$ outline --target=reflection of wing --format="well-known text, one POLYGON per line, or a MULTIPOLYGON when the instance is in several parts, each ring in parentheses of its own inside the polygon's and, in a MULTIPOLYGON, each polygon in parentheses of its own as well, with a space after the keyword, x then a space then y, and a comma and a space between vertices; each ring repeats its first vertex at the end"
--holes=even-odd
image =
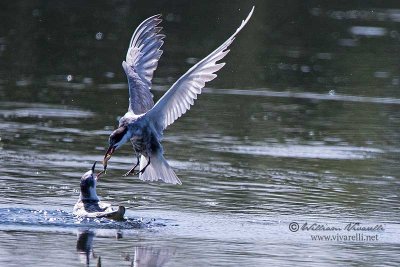
POLYGON ((165 265, 174 253, 176 251, 171 251, 168 249, 155 248, 147 247, 135 247, 134 263, 133 266, 136 267, 161 267, 165 265))
POLYGON ((213 74, 223 67, 225 63, 221 63, 217 64, 216 62, 224 58, 229 51, 228 48, 242 28, 246 25, 252 15, 254 8, 254 6, 250 13, 233 35, 214 51, 195 65, 181 77, 175 83, 164 95, 148 113, 148 115, 158 131, 161 132, 169 125, 173 123, 176 119, 183 115, 186 111, 190 109, 190 105, 193 105, 195 100, 200 93, 206 82, 213 80, 217 75, 213 74))
POLYGON ((154 106, 153 97, 150 91, 152 77, 162 53, 160 49, 164 42, 162 38, 166 37, 162 34, 159 34, 162 28, 157 26, 162 20, 160 19, 161 15, 155 15, 142 22, 135 31, 131 39, 129 48, 127 52, 126 59, 122 64, 128 79, 130 100, 129 103, 129 110, 138 115, 146 112, 154 106))

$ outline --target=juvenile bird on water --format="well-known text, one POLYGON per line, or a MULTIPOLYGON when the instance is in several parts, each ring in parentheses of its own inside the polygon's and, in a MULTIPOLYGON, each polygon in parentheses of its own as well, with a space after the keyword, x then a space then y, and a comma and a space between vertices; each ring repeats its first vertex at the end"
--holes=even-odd
POLYGON ((111 204, 101 201, 97 195, 96 187, 99 174, 95 175, 95 170, 96 162, 94 162, 92 168, 81 177, 80 186, 80 195, 78 200, 73 209, 73 214, 78 217, 95 218, 108 218, 116 220, 124 220, 125 207, 121 206, 114 208, 111 204))
POLYGON ((161 142, 164 130, 187 111, 197 98, 205 84, 218 76, 214 73, 223 67, 226 63, 216 63, 228 54, 230 45, 249 20, 254 10, 254 6, 246 18, 241 24, 239 28, 220 46, 210 54, 196 64, 177 80, 154 106, 153 97, 150 91, 152 85, 151 81, 163 51, 161 49, 165 35, 159 33, 162 28, 158 26, 162 22, 161 15, 152 16, 141 23, 133 34, 125 60, 122 65, 127 76, 129 88, 129 105, 127 113, 119 120, 118 128, 112 132, 109 138, 109 146, 103 160, 104 170, 106 170, 108 161, 114 152, 126 142, 131 141, 137 160, 136 165, 124 175, 135 174, 137 166, 140 179, 146 181, 156 181, 161 180, 168 184, 182 184, 164 157, 161 142))

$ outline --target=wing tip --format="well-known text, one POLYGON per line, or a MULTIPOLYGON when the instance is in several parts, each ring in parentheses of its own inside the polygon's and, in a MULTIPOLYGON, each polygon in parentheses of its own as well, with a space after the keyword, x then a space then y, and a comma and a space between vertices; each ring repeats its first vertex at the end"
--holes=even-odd
MULTIPOLYGON (((175 95, 175 91, 180 88, 180 84, 185 82, 185 81, 193 72, 203 68, 200 66, 206 66, 210 63, 215 70, 205 78, 201 87, 195 95, 201 94, 201 89, 205 86, 205 82, 215 79, 218 76, 214 73, 225 65, 225 61, 217 64, 218 61, 223 59, 230 51, 229 47, 235 39, 236 36, 248 22, 252 16, 255 9, 254 5, 246 18, 232 35, 216 49, 189 69, 186 73, 177 80, 148 113, 152 120, 156 121, 160 128, 159 130, 162 131, 189 110, 192 104, 191 102, 189 108, 176 112, 174 107, 175 105, 171 99, 173 99, 175 95), (219 66, 215 69, 215 65, 219 66)), ((197 96, 192 98, 197 99, 197 96)))
POLYGON ((247 19, 242 20, 242 22, 238 29, 236 31, 233 35, 232 37, 235 37, 243 28, 248 22, 252 16, 255 9, 255 6, 253 6, 251 10, 246 18, 247 19))
POLYGON ((156 14, 147 18, 145 21, 149 21, 155 19, 162 19, 162 14, 160 13, 158 14, 156 14))
POLYGON ((251 10, 249 14, 251 17, 255 9, 255 5, 253 5, 251 10))
POLYGON ((250 21, 249 20, 252 16, 254 12, 255 8, 255 5, 253 5, 251 10, 246 19, 245 20, 246 24, 248 22, 246 21, 250 21))

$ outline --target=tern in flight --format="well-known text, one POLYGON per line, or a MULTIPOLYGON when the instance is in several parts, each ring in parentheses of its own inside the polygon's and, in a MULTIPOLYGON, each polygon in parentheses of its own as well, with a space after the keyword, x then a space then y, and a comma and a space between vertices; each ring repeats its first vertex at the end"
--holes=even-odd
POLYGON ((137 160, 136 165, 124 175, 136 174, 135 170, 139 165, 139 179, 146 181, 156 181, 161 180, 168 184, 182 184, 164 157, 161 142, 164 130, 187 111, 201 92, 206 83, 217 77, 215 73, 223 67, 226 63, 216 63, 227 55, 229 51, 229 47, 237 35, 250 19, 254 10, 254 6, 246 18, 241 24, 239 28, 220 46, 210 54, 196 64, 177 80, 167 92, 154 104, 151 89, 151 81, 163 51, 159 48, 163 45, 165 35, 159 33, 162 28, 158 26, 162 22, 161 15, 152 16, 141 23, 133 34, 125 60, 122 65, 127 76, 129 87, 129 105, 127 113, 120 119, 118 128, 112 132, 109 138, 109 146, 103 159, 104 171, 106 170, 108 162, 115 150, 119 149, 126 142, 131 141, 137 160))

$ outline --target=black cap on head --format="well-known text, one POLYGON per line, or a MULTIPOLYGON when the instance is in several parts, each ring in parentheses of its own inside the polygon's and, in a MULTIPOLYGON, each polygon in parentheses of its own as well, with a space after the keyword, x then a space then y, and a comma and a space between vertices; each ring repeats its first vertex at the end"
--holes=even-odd
POLYGON ((113 145, 119 142, 123 137, 126 133, 127 131, 127 127, 125 126, 121 126, 111 133, 110 138, 109 136, 109 141, 110 145, 113 145))

